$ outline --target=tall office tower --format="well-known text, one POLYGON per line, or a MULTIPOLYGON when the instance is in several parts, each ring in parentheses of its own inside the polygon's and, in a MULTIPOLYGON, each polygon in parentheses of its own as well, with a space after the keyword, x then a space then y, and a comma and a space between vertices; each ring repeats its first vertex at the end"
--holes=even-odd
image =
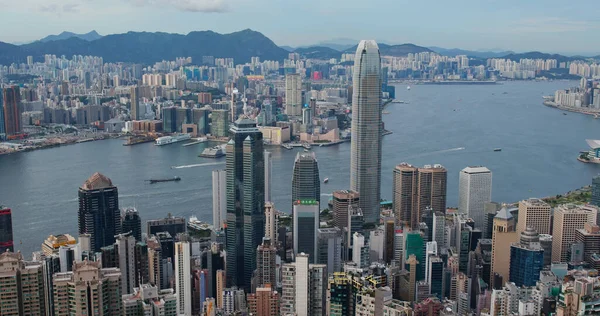
POLYGON ((34 254, 33 261, 41 262, 43 274, 44 292, 44 298, 46 313, 47 316, 51 316, 54 315, 54 308, 53 285, 53 278, 54 274, 60 272, 60 260, 57 254, 53 254, 49 255, 42 255, 38 259, 34 254))
POLYGON ((121 223, 123 233, 130 233, 138 242, 142 241, 141 219, 138 212, 136 208, 124 208, 121 213, 121 223))
POLYGON ((514 243, 510 246, 510 258, 509 281, 514 283, 518 286, 535 286, 540 277, 540 273, 544 267, 544 251, 541 246, 539 240, 539 234, 531 227, 527 227, 525 231, 520 234, 520 242, 514 243))
POLYGON ((435 212, 433 215, 432 240, 437 243, 438 247, 443 248, 446 243, 446 231, 445 222, 446 224, 445 214, 440 212, 435 212))
POLYGON ((20 97, 20 90, 18 86, 11 86, 3 89, 3 105, 4 127, 6 135, 8 136, 21 133, 22 131, 22 118, 21 120, 22 107, 20 97))
POLYGON ((397 229, 395 230, 394 241, 394 261, 397 266, 403 267, 404 265, 404 252, 405 244, 404 233, 402 229, 397 229))
POLYGON ((583 255, 586 262, 590 264, 592 268, 596 269, 600 269, 600 260, 597 255, 600 254, 600 228, 598 225, 591 223, 585 223, 583 229, 576 229, 576 243, 580 243, 583 244, 584 251, 583 255))
POLYGON ((214 109, 211 114, 211 120, 212 124, 210 129, 212 136, 219 138, 227 137, 229 129, 230 122, 229 117, 229 111, 221 109, 214 109))
POLYGON ((384 257, 384 240, 385 234, 383 228, 379 228, 370 231, 369 241, 370 257, 371 262, 382 262, 384 257))
POLYGON ((592 205, 586 206, 581 206, 572 204, 558 205, 554 210, 553 232, 552 234, 553 238, 552 259, 553 262, 569 262, 570 258, 570 247, 576 240, 576 231, 585 227, 585 223, 590 223, 595 224, 597 218, 598 208, 592 205))
POLYGON ((493 220, 497 213, 501 208, 502 207, 500 203, 494 202, 489 202, 484 205, 485 220, 485 225, 483 229, 482 228, 483 238, 487 239, 491 239, 492 237, 493 225, 493 220))
POLYGON ((175 290, 177 297, 177 310, 179 314, 190 315, 192 314, 192 301, 191 303, 192 296, 191 273, 191 253, 190 242, 186 240, 175 243, 175 269, 176 273, 175 282, 175 290))
POLYGON ((265 172, 265 202, 269 202, 272 198, 271 194, 272 188, 272 156, 271 152, 265 150, 264 155, 264 160, 265 164, 264 168, 265 172))
POLYGON ((293 204, 301 200, 314 200, 320 203, 320 182, 318 164, 314 151, 309 153, 298 153, 295 159, 292 180, 292 204, 293 204))
POLYGON ((216 286, 217 306, 217 308, 222 309, 223 307, 223 297, 222 293, 226 287, 226 277, 225 270, 217 270, 216 279, 217 288, 216 286))
POLYGON ((0 315, 42 315, 46 312, 45 301, 45 294, 43 267, 39 262, 25 262, 22 257, 21 253, 3 252, 0 255, 0 315))
POLYGON ((219 230, 224 227, 224 224, 226 220, 227 209, 226 188, 226 170, 212 170, 212 182, 213 214, 213 226, 215 230, 219 230))
POLYGON ((484 230, 486 222, 485 217, 485 203, 491 202, 492 188, 492 173, 488 168, 480 166, 478 167, 467 167, 461 170, 459 177, 459 201, 458 212, 466 214, 475 221, 475 227, 484 230))
POLYGON ((379 49, 377 43, 371 40, 364 40, 359 43, 356 51, 353 78, 352 122, 351 133, 351 174, 350 185, 352 190, 358 192, 361 197, 359 204, 365 215, 365 222, 370 223, 379 222, 380 213, 381 179, 382 135, 383 126, 381 114, 381 63, 379 49))
POLYGON ((425 280, 428 281, 429 279, 429 265, 430 257, 433 257, 438 255, 438 249, 437 242, 426 242, 425 251, 425 280))
POLYGON ((281 273, 282 277, 282 286, 281 299, 280 310, 282 315, 294 314, 296 306, 296 266, 293 262, 288 264, 283 264, 281 273))
POLYGON ((285 113, 290 116, 300 116, 302 113, 302 92, 301 94, 302 86, 302 79, 299 74, 286 74, 285 89, 286 89, 285 98, 286 104, 285 109, 285 113))
MULTIPOLYGON (((405 241, 404 258, 407 259, 413 255, 418 262, 416 266, 416 280, 424 280, 425 276, 425 250, 424 233, 417 231, 412 231, 405 233, 405 241)), ((407 260, 405 266, 408 271, 410 264, 407 260)))
POLYGON ((121 315, 122 309, 121 274, 120 270, 116 268, 102 268, 100 262, 87 261, 73 263, 73 271, 69 272, 63 272, 55 274, 53 282, 54 290, 54 307, 55 315, 92 315, 100 311, 104 311, 104 315, 121 315))
POLYGON ((390 265, 394 258, 394 248, 395 226, 395 222, 393 218, 385 221, 384 224, 384 230, 385 234, 384 243, 384 262, 390 265))
POLYGON ((277 249, 272 245, 271 239, 265 237, 262 244, 257 247, 257 268, 255 272, 254 280, 253 284, 255 288, 258 287, 276 287, 277 284, 276 279, 276 253, 277 249))
POLYGON ((427 283, 429 287, 429 293, 441 299, 443 297, 444 285, 444 279, 443 275, 444 269, 444 262, 440 257, 436 255, 428 258, 428 267, 427 265, 428 276, 427 283))
POLYGON ((405 163, 402 163, 394 168, 393 197, 393 203, 396 220, 398 225, 405 225, 410 227, 414 230, 417 229, 426 208, 430 207, 433 214, 440 212, 445 214, 446 210, 446 198, 447 170, 442 166, 438 164, 432 166, 427 164, 421 169, 405 163))
POLYGON ((169 213, 166 218, 151 220, 147 220, 147 235, 156 235, 162 232, 168 232, 170 236, 174 238, 178 235, 186 232, 186 219, 183 217, 174 217, 169 213))
POLYGON ((301 253, 307 254, 310 258, 310 263, 316 263, 318 250, 317 247, 317 235, 319 227, 319 203, 314 200, 298 200, 294 202, 293 213, 293 245, 294 255, 296 256, 301 253))
POLYGON ((323 264, 309 264, 309 311, 308 315, 322 316, 326 316, 326 307, 327 286, 328 282, 327 271, 327 266, 323 264))
POLYGON ((226 163, 227 205, 226 247, 227 253, 227 276, 228 284, 238 286, 250 290, 252 273, 256 268, 256 248, 261 242, 264 235, 265 224, 264 203, 264 153, 262 135, 255 122, 246 118, 240 118, 231 128, 231 139, 226 147, 227 156, 226 163))
POLYGON ((316 262, 319 264, 324 264, 328 267, 327 275, 331 275, 335 272, 340 272, 342 268, 342 263, 341 259, 342 255, 342 232, 337 226, 332 228, 319 228, 317 236, 318 239, 317 244, 318 250, 316 262))
POLYGON ((334 218, 335 226, 339 228, 343 231, 347 227, 348 223, 348 215, 350 206, 358 207, 359 197, 358 192, 346 190, 333 191, 333 214, 334 218))
POLYGON ((544 266, 550 266, 552 262, 552 239, 553 239, 552 235, 546 234, 539 234, 541 247, 544 249, 544 266))
POLYGON ((140 94, 139 87, 135 86, 132 86, 130 90, 130 97, 131 101, 130 116, 131 120, 140 120, 140 106, 139 102, 140 94))
POLYGON ((503 284, 494 284, 494 278, 496 274, 501 277, 502 280, 508 280, 509 276, 510 258, 510 247, 506 246, 519 240, 519 236, 515 230, 515 223, 514 218, 506 207, 503 207, 497 214, 494 221, 492 236, 492 263, 489 283, 491 288, 495 288, 503 284))
POLYGON ((540 199, 531 198, 529 199, 520 201, 519 205, 517 227, 516 229, 519 234, 527 229, 525 227, 531 227, 540 234, 550 234, 551 220, 551 206, 547 203, 540 199))
POLYGON ((251 293, 247 295, 248 306, 248 310, 250 315, 262 316, 280 316, 279 301, 279 293, 270 286, 256 288, 256 293, 251 293))
POLYGON ((4 207, 0 205, 0 254, 7 251, 14 252, 14 244, 12 224, 12 214, 11 209, 4 207))
MULTIPOLYGON (((593 177, 592 182, 592 189, 591 204, 600 207, 600 175, 598 175, 593 177)), ((2 133, 1 129, 0 133, 2 133)))
POLYGON ((366 268, 370 264, 369 249, 368 244, 365 243, 365 237, 361 233, 355 232, 352 236, 352 261, 360 268, 366 268))
POLYGON ((108 177, 96 172, 89 178, 85 182, 79 189, 79 205, 78 220, 79 234, 90 234, 91 238, 91 250, 98 253, 102 247, 114 244, 115 240, 115 236, 121 233, 121 224, 120 211, 118 201, 118 189, 108 177))

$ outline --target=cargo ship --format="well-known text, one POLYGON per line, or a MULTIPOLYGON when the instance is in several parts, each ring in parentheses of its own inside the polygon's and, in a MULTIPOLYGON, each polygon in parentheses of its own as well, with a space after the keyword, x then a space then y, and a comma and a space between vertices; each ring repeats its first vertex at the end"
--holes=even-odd
POLYGON ((150 182, 150 184, 158 183, 163 182, 172 182, 172 181, 176 182, 181 180, 181 178, 177 176, 176 177, 164 179, 154 179, 146 180, 150 182))
POLYGON ((189 134, 179 134, 177 135, 169 136, 165 136, 157 138, 156 141, 155 145, 160 146, 171 144, 179 142, 186 141, 191 139, 191 135, 189 134))
POLYGON ((224 150, 223 147, 219 146, 215 146, 217 147, 208 148, 204 149, 204 150, 199 156, 199 157, 210 158, 218 158, 226 155, 224 150))

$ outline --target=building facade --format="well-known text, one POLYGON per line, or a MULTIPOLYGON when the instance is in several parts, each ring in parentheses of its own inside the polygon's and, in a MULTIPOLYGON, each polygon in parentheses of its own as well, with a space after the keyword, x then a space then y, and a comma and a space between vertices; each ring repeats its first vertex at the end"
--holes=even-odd
POLYGON ((318 163, 314 152, 308 153, 298 153, 295 159, 292 180, 292 204, 300 200, 314 200, 320 203, 320 183, 318 163))
POLYGON ((467 215, 475 221, 475 227, 484 230, 486 222, 485 213, 485 204, 491 202, 492 188, 492 173, 487 167, 468 167, 461 170, 459 177, 459 202, 458 211, 467 215))

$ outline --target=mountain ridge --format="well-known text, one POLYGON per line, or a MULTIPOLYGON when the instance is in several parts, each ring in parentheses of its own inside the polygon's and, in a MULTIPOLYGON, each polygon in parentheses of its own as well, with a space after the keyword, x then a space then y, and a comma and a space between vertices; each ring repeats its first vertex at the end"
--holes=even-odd
POLYGON ((39 40, 39 41, 44 42, 54 41, 67 39, 75 37, 78 38, 88 41, 91 41, 96 40, 102 37, 103 36, 99 34, 94 30, 91 31, 83 34, 72 33, 74 32, 72 32, 64 31, 57 35, 49 35, 39 40))

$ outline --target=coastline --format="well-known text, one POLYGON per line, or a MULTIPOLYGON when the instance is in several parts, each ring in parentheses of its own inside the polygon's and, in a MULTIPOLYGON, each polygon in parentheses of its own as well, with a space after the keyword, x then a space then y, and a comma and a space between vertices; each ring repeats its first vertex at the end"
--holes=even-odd
POLYGON ((553 108, 560 110, 576 113, 584 114, 587 115, 594 116, 595 119, 599 118, 600 114, 600 111, 590 111, 589 109, 577 108, 561 106, 552 101, 546 100, 542 102, 545 106, 553 108))

